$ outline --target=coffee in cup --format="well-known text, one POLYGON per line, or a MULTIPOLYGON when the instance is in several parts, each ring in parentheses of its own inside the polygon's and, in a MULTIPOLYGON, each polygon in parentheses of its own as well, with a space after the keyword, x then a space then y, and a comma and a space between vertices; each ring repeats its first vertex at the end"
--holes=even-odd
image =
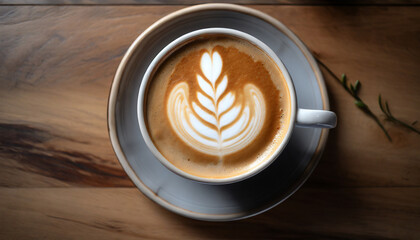
POLYGON ((144 108, 147 128, 152 141, 160 153, 177 168, 192 175, 207 178, 229 178, 248 172, 270 157, 283 139, 290 120, 290 95, 282 73, 275 62, 263 51, 248 41, 230 36, 215 34, 208 34, 191 40, 186 44, 169 55, 155 70, 149 84, 144 108))
POLYGON ((209 28, 188 33, 173 41, 158 54, 149 66, 143 78, 138 99, 138 118, 141 131, 147 145, 160 162, 179 175, 190 179, 213 184, 229 183, 242 180, 259 172, 275 160, 285 147, 291 136, 294 126, 335 128, 336 117, 333 112, 321 110, 297 109, 296 96, 293 84, 287 70, 275 53, 266 45, 254 37, 236 30, 221 28, 209 28))

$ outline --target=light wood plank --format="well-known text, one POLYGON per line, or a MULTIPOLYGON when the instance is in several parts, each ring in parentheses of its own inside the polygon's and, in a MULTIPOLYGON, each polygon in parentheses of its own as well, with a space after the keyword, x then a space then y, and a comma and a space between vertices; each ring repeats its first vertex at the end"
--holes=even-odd
MULTIPOLYGON (((0 186, 15 187, 80 186, 132 186, 115 157, 108 138, 106 119, 107 97, 114 73, 125 51, 133 40, 152 23, 167 14, 181 8, 180 6, 161 7, 149 6, 107 6, 91 8, 77 6, 61 7, 0 7, 0 186)), ((333 7, 253 6, 280 20, 289 27, 337 74, 346 72, 352 81, 359 79, 363 83, 361 95, 376 113, 380 113, 376 99, 379 93, 389 100, 391 109, 395 115, 409 121, 420 120, 420 97, 419 64, 420 56, 420 17, 417 7, 333 7)), ((386 124, 394 141, 388 142, 376 124, 354 106, 353 101, 331 77, 326 76, 332 110, 338 113, 338 127, 332 131, 324 156, 308 184, 312 186, 400 186, 420 186, 420 159, 419 136, 391 124, 386 124)))
POLYGON ((0 137, 2 145, 0 153, 1 164, 0 185, 9 187, 86 185, 91 186, 132 186, 116 159, 108 137, 106 117, 108 93, 115 71, 122 56, 130 44, 144 29, 163 15, 175 9, 162 10, 145 7, 139 13, 127 8, 111 13, 113 8, 103 9, 99 12, 82 7, 69 8, 43 7, 38 8, 28 7, 17 8, 3 7, 1 13, 0 27, 1 31, 0 70, 0 137))

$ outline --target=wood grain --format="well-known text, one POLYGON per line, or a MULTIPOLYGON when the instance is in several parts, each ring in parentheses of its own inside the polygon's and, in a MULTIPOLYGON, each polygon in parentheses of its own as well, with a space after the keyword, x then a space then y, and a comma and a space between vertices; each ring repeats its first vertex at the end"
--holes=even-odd
MULTIPOLYGON (((168 5, 188 5, 208 3, 214 3, 214 1, 208 0, 172 0, 168 1, 158 0, 0 0, 0 4, 19 5, 159 5, 163 4, 168 5)), ((225 0, 224 3, 243 4, 258 4, 263 5, 267 4, 290 5, 420 5, 420 0, 342 0, 338 1, 328 0, 261 0, 257 1, 253 0, 225 0)))
MULTIPOLYGON (((376 124, 356 108, 351 98, 333 78, 325 74, 332 110, 338 114, 338 127, 331 132, 325 153, 314 173, 298 193, 281 205, 266 213, 248 220, 225 224, 199 222, 183 218, 168 212, 145 198, 132 184, 118 163, 109 142, 106 119, 107 99, 114 73, 124 53, 134 39, 152 23, 165 15, 183 7, 173 6, 1 6, 0 11, 0 188, 0 238, 11 239, 44 238, 50 239, 135 238, 151 239, 180 238, 284 238, 401 239, 414 239, 419 236, 420 214, 420 136, 389 123, 384 124, 393 138, 393 143, 388 142, 376 124)), ((419 6, 252 6, 280 20, 294 31, 320 59, 338 74, 345 72, 352 81, 359 79, 362 83, 361 97, 366 101, 374 112, 380 114, 376 97, 380 92, 389 102, 394 115, 408 121, 420 120, 420 82, 417 78, 420 74, 420 23, 419 6)))
POLYGON ((144 197, 136 188, 54 188, 48 189, 42 188, 16 189, 0 188, 0 232, 10 239, 165 239, 278 239, 282 238, 323 239, 416 239, 418 235, 418 220, 420 216, 420 207, 418 203, 420 192, 405 188, 374 188, 342 189, 308 188, 300 190, 289 200, 266 213, 252 218, 235 222, 211 223, 187 219, 165 210, 144 197))
MULTIPOLYGON (((124 175, 114 155, 108 139, 106 123, 107 96, 114 72, 123 54, 135 37, 157 19, 181 7, 3 7, 1 20, 0 65, 1 103, 2 141, 17 144, 21 141, 32 145, 29 132, 19 138, 11 139, 5 136, 33 127, 33 134, 47 135, 43 141, 35 143, 47 154, 51 150, 69 152, 79 156, 87 155, 90 160, 78 158, 78 162, 90 161, 107 169, 103 174, 115 174, 115 179, 124 175)), ((304 42, 327 64, 338 74, 346 72, 352 80, 359 79, 363 84, 361 95, 376 113, 380 113, 376 103, 377 94, 382 93, 383 97, 390 100, 390 106, 395 115, 410 121, 420 119, 418 108, 420 87, 417 77, 419 73, 420 46, 418 7, 396 8, 386 7, 273 7, 256 7, 281 20, 301 37, 304 42)), ((354 107, 352 100, 332 77, 326 76, 332 108, 339 116, 338 128, 332 131, 325 156, 310 182, 323 185, 350 186, 420 186, 419 136, 390 124, 386 125, 394 139, 394 143, 389 143, 375 123, 354 107)), ((101 186, 131 186, 130 182, 126 180, 98 181, 97 174, 83 173, 89 180, 75 181, 54 178, 53 182, 44 179, 52 169, 43 169, 45 165, 27 165, 31 160, 30 152, 25 156, 10 155, 11 148, 7 147, 2 155, 0 185, 30 187, 74 185, 101 186)), ((75 171, 69 173, 68 179, 79 179, 75 171)), ((59 166, 63 161, 53 157, 59 166)), ((77 170, 83 172, 83 164, 77 170)))
POLYGON ((119 61, 131 42, 148 26, 164 14, 174 9, 163 11, 160 15, 146 7, 139 10, 146 11, 140 14, 134 9, 126 8, 115 12, 112 8, 100 9, 77 7, 17 7, 2 7, 1 16, 0 85, 1 135, 2 141, 15 146, 6 147, 0 156, 2 167, 0 171, 0 185, 11 187, 83 185, 92 186, 132 186, 116 159, 108 138, 106 117, 107 99, 111 82, 119 61), (38 158, 57 167, 53 169, 47 164, 35 164, 32 159, 35 152, 38 158), (115 180, 104 181, 97 179, 99 175, 107 176, 111 174, 115 180), (86 171, 87 164, 93 164, 96 172, 86 171), (53 181, 46 181, 45 176, 53 177, 53 181), (73 162, 75 166, 68 170, 68 164, 73 162), (20 155, 12 154, 23 151, 20 155), (79 179, 82 174, 85 180, 79 179), (29 145, 21 147, 22 143, 29 145))

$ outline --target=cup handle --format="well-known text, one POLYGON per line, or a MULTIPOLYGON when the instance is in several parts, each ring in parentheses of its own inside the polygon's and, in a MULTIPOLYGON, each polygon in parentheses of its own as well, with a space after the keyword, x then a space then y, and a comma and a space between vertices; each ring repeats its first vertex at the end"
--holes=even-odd
POLYGON ((336 126, 337 122, 337 118, 335 113, 330 111, 324 110, 301 109, 300 110, 300 107, 297 112, 296 122, 296 126, 300 127, 309 128, 333 128, 336 126))

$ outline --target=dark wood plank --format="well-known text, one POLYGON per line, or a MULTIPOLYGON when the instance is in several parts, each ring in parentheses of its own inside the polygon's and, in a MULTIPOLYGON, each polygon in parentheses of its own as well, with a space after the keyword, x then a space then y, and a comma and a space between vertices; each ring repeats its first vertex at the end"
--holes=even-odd
POLYGON ((417 239, 420 234, 420 206, 418 202, 420 195, 420 188, 343 188, 333 189, 317 188, 303 188, 287 201, 266 213, 252 218, 235 222, 219 223, 211 223, 192 220, 177 215, 165 210, 144 197, 138 190, 131 188, 50 188, 16 189, 0 188, 0 238, 5 239, 166 239, 324 239, 417 239))
MULTIPOLYGON (((209 3, 213 3, 215 1, 207 0, 172 0, 168 1, 158 0, 0 0, 0 4, 17 5, 159 5, 163 4, 168 5, 188 5, 209 3)), ((338 1, 326 0, 225 0, 224 3, 243 4, 257 4, 266 5, 270 4, 289 5, 420 5, 420 0, 342 0, 338 1)))
MULTIPOLYGON (((106 118, 107 98, 112 78, 123 54, 130 44, 142 31, 159 18, 182 7, 127 6, 123 7, 79 7, 26 6, 22 7, 0 7, 0 186, 10 187, 95 186, 132 186, 115 157, 108 138, 106 118)), ((409 121, 420 120, 419 76, 420 48, 420 17, 417 7, 329 7, 253 6, 280 20, 288 26, 327 64, 338 74, 346 72, 352 81, 359 79, 363 84, 361 95, 376 113, 380 113, 376 100, 379 93, 390 102, 390 106, 395 115, 409 121)), ((420 187, 420 159, 419 136, 386 122, 394 141, 388 142, 376 124, 354 106, 353 101, 331 77, 326 76, 332 109, 338 113, 338 127, 332 131, 324 156, 308 183, 312 186, 349 187, 378 187, 383 186, 420 187)))

